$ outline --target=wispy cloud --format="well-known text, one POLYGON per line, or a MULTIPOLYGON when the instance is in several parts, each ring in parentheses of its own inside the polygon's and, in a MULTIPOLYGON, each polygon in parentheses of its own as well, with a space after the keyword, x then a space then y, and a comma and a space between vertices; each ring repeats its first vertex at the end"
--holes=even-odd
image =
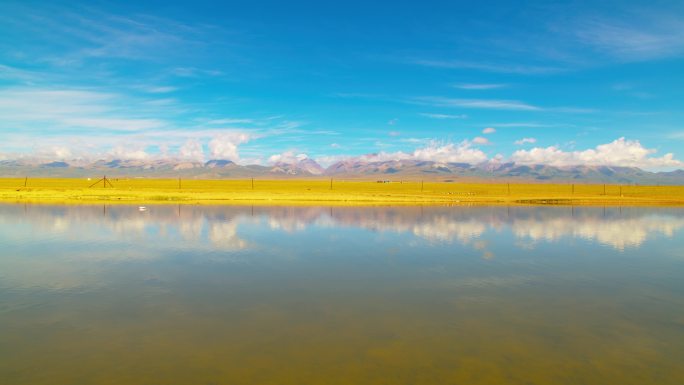
POLYGON ((579 42, 592 47, 602 53, 606 53, 622 60, 647 60, 684 55, 684 23, 680 15, 662 12, 642 11, 625 18, 619 19, 595 17, 583 17, 572 30, 579 42))
POLYGON ((537 128, 556 127, 560 125, 554 124, 549 124, 533 122, 507 122, 505 123, 499 123, 491 124, 494 126, 504 128, 512 127, 529 128, 537 128))
POLYGON ((501 84, 471 83, 468 83, 464 84, 456 84, 452 86, 455 88, 466 90, 486 90, 497 89, 507 87, 507 85, 505 84, 501 84))
POLYGON ((173 92, 178 90, 178 88, 177 87, 169 86, 150 86, 152 87, 147 87, 143 88, 146 92, 158 94, 163 93, 168 93, 173 92))
POLYGON ((255 119, 245 118, 223 118, 221 119, 215 119, 207 121, 206 124, 211 125, 222 125, 243 124, 251 124, 255 123, 255 119))
POLYGON ((419 103, 423 103, 440 107, 455 107, 479 109, 511 110, 534 111, 542 110, 542 108, 537 106, 531 105, 524 102, 512 100, 475 99, 457 99, 438 97, 418 97, 413 100, 419 103))
POLYGON ((0 113, 3 117, 2 127, 9 129, 27 129, 38 126, 46 132, 63 130, 69 128, 99 129, 132 131, 163 127, 166 123, 159 119, 144 117, 144 112, 139 109, 123 108, 133 100, 119 94, 107 92, 99 92, 86 89, 56 89, 31 87, 29 88, 6 88, 0 95, 0 113))
POLYGON ((486 62, 477 62, 458 60, 435 60, 420 59, 411 61, 415 64, 430 67, 450 69, 467 69, 478 70, 487 72, 516 74, 527 75, 537 75, 552 74, 566 71, 565 68, 549 66, 526 65, 522 64, 507 63, 503 64, 486 62))
POLYGON ((420 115, 428 118, 435 119, 466 119, 469 117, 465 114, 456 114, 458 115, 450 114, 428 113, 420 113, 420 115))
POLYGON ((193 67, 177 67, 170 70, 169 73, 174 76, 181 77, 194 78, 206 76, 211 77, 215 77, 220 76, 224 74, 222 71, 213 69, 205 69, 193 67))
POLYGON ((65 125, 72 127, 79 127, 91 129, 124 130, 122 131, 138 131, 159 128, 168 124, 160 119, 137 119, 115 118, 67 118, 61 121, 65 125))
POLYGON ((32 82, 37 80, 42 79, 43 75, 37 72, 18 68, 6 65, 0 64, 0 79, 4 79, 8 80, 24 82, 32 82))

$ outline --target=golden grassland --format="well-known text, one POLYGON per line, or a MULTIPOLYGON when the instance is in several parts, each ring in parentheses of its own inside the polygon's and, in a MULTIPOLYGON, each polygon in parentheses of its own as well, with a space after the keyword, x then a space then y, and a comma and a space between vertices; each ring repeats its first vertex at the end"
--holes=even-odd
POLYGON ((684 186, 641 186, 585 184, 478 183, 399 181, 384 183, 373 181, 319 179, 297 180, 197 180, 130 178, 110 178, 112 186, 103 187, 102 182, 90 187, 97 180, 56 178, 0 178, 0 201, 7 202, 64 203, 92 203, 97 202, 118 203, 253 204, 294 205, 331 204, 335 205, 420 204, 553 204, 588 205, 684 205, 684 186))

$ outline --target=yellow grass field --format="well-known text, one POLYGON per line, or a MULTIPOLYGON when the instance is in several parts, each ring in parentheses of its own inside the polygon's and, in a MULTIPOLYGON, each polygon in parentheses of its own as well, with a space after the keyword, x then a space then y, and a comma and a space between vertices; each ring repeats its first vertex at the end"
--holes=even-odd
POLYGON ((101 202, 116 203, 246 204, 303 205, 327 204, 339 205, 414 204, 556 204, 579 205, 684 205, 684 186, 634 186, 579 184, 453 183, 411 181, 380 183, 373 181, 358 181, 332 180, 332 189, 330 179, 306 180, 253 180, 221 180, 127 179, 111 179, 112 186, 103 187, 103 182, 91 187, 96 179, 4 178, 0 180, 0 201, 7 202, 86 203, 101 202))

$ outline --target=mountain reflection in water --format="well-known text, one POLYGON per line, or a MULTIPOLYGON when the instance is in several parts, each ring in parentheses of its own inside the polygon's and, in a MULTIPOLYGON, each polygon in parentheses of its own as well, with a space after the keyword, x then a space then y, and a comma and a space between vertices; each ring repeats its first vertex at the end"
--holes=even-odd
POLYGON ((621 207, 282 207, 153 205, 141 212, 136 205, 3 205, 0 213, 0 383, 15 384, 352 384, 548 384, 553 383, 682 385, 684 377, 684 209, 621 207))
POLYGON ((305 230, 310 227, 348 227, 410 235, 432 242, 457 242, 463 244, 471 243, 488 231, 510 231, 518 240, 534 242, 552 242, 564 238, 577 238, 596 242, 621 250, 640 246, 651 238, 661 236, 670 237, 684 226, 684 210, 668 208, 571 207, 305 207, 195 206, 153 206, 143 213, 131 206, 39 206, 3 205, 0 225, 20 222, 32 228, 35 236, 72 233, 96 235, 103 232, 142 239, 147 238, 169 242, 181 242, 185 245, 201 246, 232 250, 248 248, 250 243, 237 235, 241 226, 264 224, 270 229, 291 233, 305 230))

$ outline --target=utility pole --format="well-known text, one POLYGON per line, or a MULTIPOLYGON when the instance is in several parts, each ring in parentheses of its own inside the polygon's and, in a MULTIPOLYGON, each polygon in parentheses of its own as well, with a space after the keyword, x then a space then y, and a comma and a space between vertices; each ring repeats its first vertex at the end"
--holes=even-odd
POLYGON ((425 181, 421 180, 421 194, 424 190, 424 182, 425 181))
POLYGON ((100 183, 101 182, 103 183, 103 187, 106 188, 108 183, 111 188, 115 187, 112 184, 108 178, 107 180, 106 174, 103 178, 90 185, 89 188, 91 188, 100 183))
POLYGON ((25 177, 24 189, 25 188, 27 187, 27 183, 28 177, 25 177))
POLYGON ((507 190, 509 196, 510 194, 510 183, 507 183, 507 190))
POLYGON ((575 191, 575 186, 576 185, 572 184, 572 195, 574 195, 575 191))
POLYGON ((251 189, 254 190, 254 179, 252 176, 251 181, 251 189))
POLYGON ((179 176, 178 181, 178 188, 180 191, 181 187, 181 179, 179 176))
POLYGON ((606 184, 604 184, 603 187, 603 194, 605 197, 606 193, 606 184))
POLYGON ((333 178, 331 178, 330 181, 330 190, 334 189, 333 188, 333 178))

